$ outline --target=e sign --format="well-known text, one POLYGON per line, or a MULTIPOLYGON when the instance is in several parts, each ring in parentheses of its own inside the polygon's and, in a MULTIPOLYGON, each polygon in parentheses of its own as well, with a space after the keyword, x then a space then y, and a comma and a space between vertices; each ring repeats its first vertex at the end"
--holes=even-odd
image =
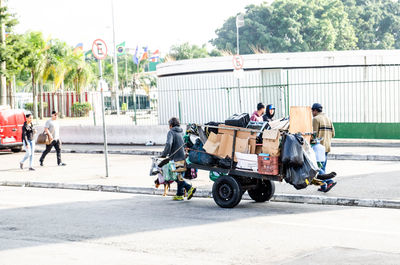
POLYGON ((97 39, 93 42, 92 47, 92 52, 95 58, 99 59, 97 60, 102 60, 106 58, 107 54, 107 47, 106 43, 102 40, 101 39, 97 39))
POLYGON ((233 58, 233 65, 235 70, 239 70, 243 68, 243 60, 242 56, 241 56, 237 54, 238 55, 234 55, 233 58))

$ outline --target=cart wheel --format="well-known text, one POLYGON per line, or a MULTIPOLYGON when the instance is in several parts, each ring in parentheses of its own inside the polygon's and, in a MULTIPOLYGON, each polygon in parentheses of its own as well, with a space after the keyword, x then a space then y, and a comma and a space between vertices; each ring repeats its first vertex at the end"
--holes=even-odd
POLYGON ((241 200, 243 194, 241 186, 239 182, 234 178, 230 176, 221 176, 214 182, 212 190, 213 198, 216 204, 223 208, 232 208, 236 206, 241 200))
POLYGON ((248 193, 251 198, 252 199, 257 202, 264 202, 270 200, 274 194, 275 190, 275 185, 272 181, 268 180, 262 180, 261 183, 258 184, 256 189, 248 190, 248 193))

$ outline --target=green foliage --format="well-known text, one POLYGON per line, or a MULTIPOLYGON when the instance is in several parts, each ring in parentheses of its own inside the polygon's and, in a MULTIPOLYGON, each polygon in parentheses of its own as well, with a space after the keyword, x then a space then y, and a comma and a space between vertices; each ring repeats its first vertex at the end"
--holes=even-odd
POLYGON ((72 111, 75 116, 80 117, 86 117, 89 115, 89 111, 92 110, 92 107, 90 103, 86 102, 84 103, 77 102, 72 105, 72 111))
POLYGON ((171 47, 169 55, 175 59, 176 60, 192 59, 209 57, 209 55, 205 44, 200 47, 196 45, 191 45, 187 42, 180 45, 175 45, 171 47))
MULTIPOLYGON (((347 0, 276 0, 271 4, 251 5, 246 7, 245 18, 245 24, 240 30, 240 53, 245 54, 255 53, 260 51, 277 52, 322 51, 335 50, 364 49, 387 49, 400 48, 400 1, 383 0, 371 1, 347 0)), ((217 37, 210 42, 220 50, 225 50, 236 53, 236 33, 235 16, 227 19, 222 27, 216 30, 217 37)))
MULTIPOLYGON (((25 103, 24 107, 25 109, 30 111, 33 112, 33 103, 25 103)), ((43 107, 44 109, 48 108, 48 106, 47 102, 43 102, 43 107)), ((38 109, 41 109, 41 105, 38 101, 37 105, 38 109)))

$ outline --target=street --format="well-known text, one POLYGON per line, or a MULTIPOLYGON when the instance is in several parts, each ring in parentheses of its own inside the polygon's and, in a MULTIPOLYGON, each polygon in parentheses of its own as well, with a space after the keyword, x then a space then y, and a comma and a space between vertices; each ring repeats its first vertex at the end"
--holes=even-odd
POLYGON ((191 201, 175 202, 163 197, 99 192, 45 189, 0 187, 0 260, 2 265, 39 264, 232 264, 397 264, 400 259, 400 233, 398 226, 400 219, 400 211, 387 209, 323 206, 282 203, 272 203, 257 204, 249 201, 243 202, 235 209, 221 209, 210 199, 195 198, 191 201))

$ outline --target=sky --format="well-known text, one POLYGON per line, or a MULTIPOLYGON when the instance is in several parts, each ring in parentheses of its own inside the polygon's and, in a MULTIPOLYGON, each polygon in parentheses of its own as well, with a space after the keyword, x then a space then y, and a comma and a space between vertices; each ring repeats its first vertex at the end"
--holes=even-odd
MULTIPOLYGON (((149 0, 145 1, 131 0, 114 0, 115 41, 117 45, 125 40, 127 48, 134 49, 138 44, 140 48, 147 45, 151 51, 159 49, 163 55, 169 50, 172 45, 187 42, 198 45, 207 44, 208 50, 213 47, 207 42, 216 37, 215 30, 223 25, 224 21, 230 17, 244 11, 245 6, 252 4, 260 4, 266 0, 203 0, 199 1, 189 0, 149 0)), ((45 37, 57 38, 67 42, 70 46, 75 46, 79 43, 83 43, 85 50, 91 49, 92 44, 95 39, 103 39, 110 48, 113 42, 112 19, 112 0, 8 0, 7 4, 12 12, 16 13, 19 23, 15 29, 18 33, 23 33, 29 30, 43 32, 45 37)))

